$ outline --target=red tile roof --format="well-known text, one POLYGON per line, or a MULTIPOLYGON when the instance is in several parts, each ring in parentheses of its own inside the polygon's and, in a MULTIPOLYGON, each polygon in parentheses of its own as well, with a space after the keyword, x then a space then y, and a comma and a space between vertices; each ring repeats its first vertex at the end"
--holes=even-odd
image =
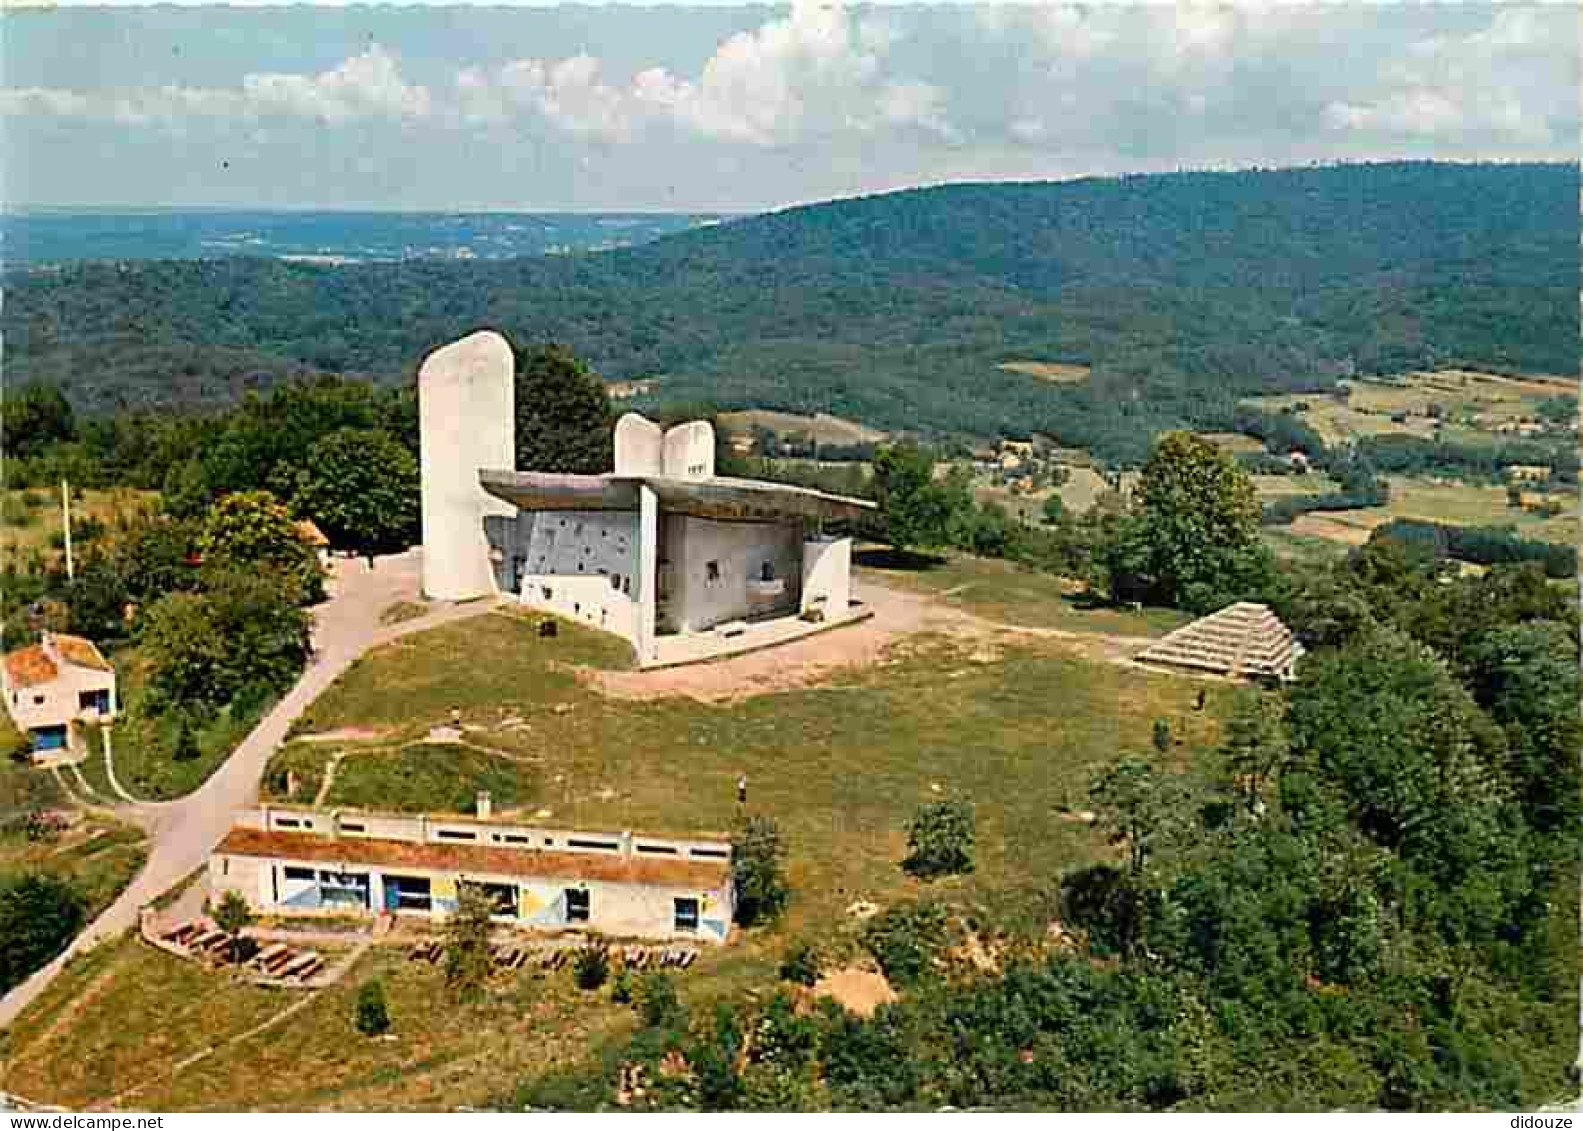
POLYGON ((113 671, 112 666, 105 659, 93 642, 83 637, 57 633, 50 638, 61 656, 70 663, 76 666, 108 672, 113 671))
POLYGON ((350 836, 331 838, 310 834, 233 828, 215 850, 216 854, 343 864, 532 878, 561 878, 708 890, 724 888, 730 881, 729 863, 691 859, 665 859, 584 852, 560 852, 474 845, 426 844, 350 836))
POLYGON ((53 681, 58 676, 58 667, 41 645, 34 645, 11 652, 4 657, 8 683, 14 687, 28 687, 53 681))

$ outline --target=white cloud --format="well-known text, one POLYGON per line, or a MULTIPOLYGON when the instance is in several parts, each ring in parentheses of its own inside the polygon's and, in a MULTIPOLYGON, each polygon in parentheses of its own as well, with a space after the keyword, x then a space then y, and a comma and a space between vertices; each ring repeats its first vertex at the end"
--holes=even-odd
POLYGON ((427 88, 406 83, 401 76, 395 59, 376 44, 360 55, 348 59, 334 69, 312 76, 284 73, 248 74, 242 82, 242 98, 248 109, 260 114, 277 113, 306 117, 333 124, 367 118, 420 119, 430 115, 433 101, 427 88))
POLYGON ((168 86, 86 94, 59 89, 0 90, 0 114, 46 113, 59 117, 109 121, 130 125, 175 124, 194 118, 251 119, 270 117, 296 117, 336 125, 363 119, 419 120, 430 116, 433 106, 429 90, 403 81, 396 60, 376 44, 330 70, 314 75, 263 72, 245 74, 238 88, 168 86))
POLYGON ((603 81, 600 61, 584 55, 556 62, 523 58, 486 74, 472 67, 459 73, 456 84, 461 120, 476 124, 502 124, 521 112, 536 114, 567 133, 591 135, 607 141, 631 141, 645 126, 664 121, 709 140, 766 147, 886 128, 923 131, 947 139, 956 138, 946 112, 946 93, 941 87, 915 80, 887 78, 884 60, 898 36, 890 25, 874 19, 854 20, 841 3, 797 0, 790 14, 721 41, 695 81, 660 67, 644 68, 622 87, 603 81))
POLYGON ((1568 103, 1577 85, 1576 14, 1562 11, 1515 8, 1495 12, 1488 25, 1461 35, 1440 34, 1410 43, 1401 57, 1382 72, 1380 88, 1359 97, 1330 101, 1323 110, 1324 126, 1334 131, 1435 140, 1449 144, 1497 140, 1516 146, 1541 146, 1562 140, 1554 124, 1568 117, 1568 103))

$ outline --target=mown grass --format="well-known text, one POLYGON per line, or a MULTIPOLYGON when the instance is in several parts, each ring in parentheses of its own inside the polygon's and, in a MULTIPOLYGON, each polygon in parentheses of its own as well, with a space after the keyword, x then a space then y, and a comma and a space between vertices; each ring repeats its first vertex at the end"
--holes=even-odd
MULTIPOLYGON (((892 898, 916 887, 900 870, 908 822, 919 803, 940 796, 965 796, 979 804, 979 871, 956 885, 969 897, 1012 885, 1050 883, 1061 868, 1105 850, 1090 827, 1061 818, 1062 807, 1085 805, 1087 783, 1096 771, 1126 751, 1148 751, 1153 720, 1164 717, 1184 743, 1175 755, 1183 759, 1213 741, 1225 688, 1078 659, 1053 643, 1020 644, 992 657, 981 645, 935 637, 916 638, 875 669, 852 671, 826 685, 715 706, 675 697, 642 702, 607 698, 578 680, 564 657, 605 653, 606 643, 593 632, 565 624, 551 642, 523 634, 513 620, 492 616, 410 637, 371 654, 315 704, 316 727, 391 726, 398 733, 418 733, 447 720, 451 704, 461 704, 466 722, 484 729, 467 737, 528 761, 524 763, 444 746, 412 746, 398 758, 359 752, 342 761, 329 803, 433 811, 442 800, 465 812, 479 789, 550 809, 556 824, 680 833, 728 832, 738 819, 735 779, 748 774, 750 810, 775 816, 788 838, 794 899, 788 929, 837 920, 854 898, 892 898), (1194 711, 1193 698, 1206 685, 1211 697, 1205 712, 1194 711)), ((327 762, 335 746, 299 743, 291 758, 327 762)))
POLYGON ((998 623, 1096 633, 1145 636, 1160 635, 1188 622, 1189 618, 1175 610, 1148 607, 1140 613, 1095 603, 1067 579, 1025 568, 1009 562, 951 553, 941 555, 895 554, 886 550, 861 550, 853 557, 861 579, 865 574, 889 587, 936 594, 946 603, 998 623))
POLYGON ((543 794, 542 785, 534 768, 461 745, 421 743, 392 749, 358 753, 342 759, 324 802, 327 806, 393 810, 432 811, 465 811, 474 807, 478 791, 488 791, 496 809, 505 810, 537 805, 543 794))
POLYGON ((100 1105, 137 1087, 126 1106, 154 1110, 325 1110, 449 1110, 482 1104, 512 1080, 582 1060, 596 1043, 634 1026, 632 1008, 611 1003, 607 988, 588 994, 576 988, 568 971, 496 976, 485 1001, 464 1005, 452 1001, 437 967, 408 961, 402 949, 381 947, 369 951, 345 978, 281 1022, 242 1040, 237 1039, 305 998, 301 991, 265 990, 175 958, 129 939, 100 948, 78 963, 13 1027, 6 1086, 22 1095, 75 1107, 100 1105), (392 1024, 390 1038, 366 1038, 353 1025, 357 987, 375 977, 384 987, 392 1024), (215 1052, 176 1072, 179 1062, 212 1045, 215 1052))

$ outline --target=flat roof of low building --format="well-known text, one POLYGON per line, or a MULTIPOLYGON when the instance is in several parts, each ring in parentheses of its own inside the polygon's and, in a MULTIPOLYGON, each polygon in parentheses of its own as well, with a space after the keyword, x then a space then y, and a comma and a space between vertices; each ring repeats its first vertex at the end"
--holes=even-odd
POLYGON ((730 882, 730 863, 690 859, 671 859, 586 852, 557 852, 526 848, 420 843, 343 835, 337 839, 314 834, 233 828, 215 850, 217 854, 256 858, 274 858, 337 865, 360 865, 392 870, 406 868, 432 872, 474 873, 519 878, 556 878, 683 888, 720 889, 730 882))
POLYGON ((876 504, 868 500, 832 494, 810 488, 765 481, 716 476, 701 479, 655 476, 582 475, 483 469, 478 474, 483 490, 526 511, 574 510, 634 511, 639 507, 639 486, 650 487, 665 510, 707 518, 767 521, 790 517, 855 519, 878 510, 876 504))

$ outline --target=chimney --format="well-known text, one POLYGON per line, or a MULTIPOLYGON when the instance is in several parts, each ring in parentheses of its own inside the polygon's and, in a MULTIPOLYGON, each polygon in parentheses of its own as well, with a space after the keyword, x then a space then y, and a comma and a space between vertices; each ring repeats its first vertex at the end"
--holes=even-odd
POLYGON ((490 793, 486 791, 478 791, 476 801, 476 810, 477 818, 481 820, 489 820, 492 814, 492 802, 490 793))

